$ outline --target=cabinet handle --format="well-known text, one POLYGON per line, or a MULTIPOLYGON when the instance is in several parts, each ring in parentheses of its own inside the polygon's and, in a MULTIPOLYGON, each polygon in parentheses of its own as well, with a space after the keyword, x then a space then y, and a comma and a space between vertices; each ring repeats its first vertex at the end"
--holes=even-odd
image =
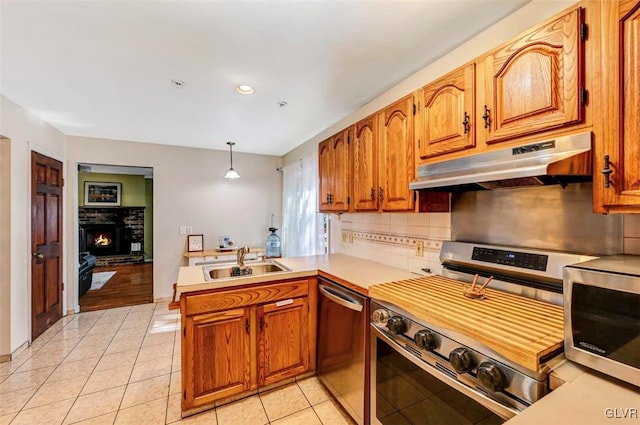
POLYGON ((265 324, 264 319, 262 316, 260 319, 260 330, 261 332, 264 330, 265 324))
POLYGON ((333 196, 332 194, 328 194, 328 201, 329 205, 332 205, 333 203, 333 196))
POLYGON ((371 187, 370 196, 371 201, 374 201, 375 199, 375 191, 374 187, 371 187))
POLYGON ((487 129, 489 128, 491 123, 490 110, 487 106, 488 105, 484 105, 484 114, 482 117, 485 123, 484 128, 487 129))
POLYGON ((250 329, 249 320, 247 319, 245 319, 245 329, 248 335, 250 333, 250 329))
POLYGON ((384 198, 384 191, 382 187, 380 187, 379 190, 379 201, 382 202, 384 198))
POLYGON ((601 172, 604 176, 604 186, 605 188, 609 188, 611 184, 610 179, 610 175, 612 172, 612 170, 610 166, 610 159, 609 155, 605 155, 604 158, 604 167, 601 171, 601 172))
POLYGON ((329 194, 327 194, 326 197, 325 201, 327 205, 328 203, 329 205, 329 194))
POLYGON ((464 127, 464 134, 468 134, 470 130, 470 125, 469 118, 470 118, 467 112, 465 112, 464 115, 464 120, 462 123, 464 127))

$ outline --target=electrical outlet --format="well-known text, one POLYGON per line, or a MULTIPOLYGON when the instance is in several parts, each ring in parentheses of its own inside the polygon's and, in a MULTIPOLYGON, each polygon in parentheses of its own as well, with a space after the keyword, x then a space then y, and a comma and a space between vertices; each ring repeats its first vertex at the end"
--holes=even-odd
POLYGON ((187 234, 193 234, 193 227, 191 226, 187 226, 187 234))
POLYGON ((424 241, 416 241, 415 248, 415 255, 419 257, 423 257, 424 255, 424 241))
POLYGON ((342 231, 341 235, 343 244, 344 243, 353 243, 353 235, 351 231, 345 231, 342 231))
POLYGON ((348 232, 348 243, 353 244, 353 232, 348 232))

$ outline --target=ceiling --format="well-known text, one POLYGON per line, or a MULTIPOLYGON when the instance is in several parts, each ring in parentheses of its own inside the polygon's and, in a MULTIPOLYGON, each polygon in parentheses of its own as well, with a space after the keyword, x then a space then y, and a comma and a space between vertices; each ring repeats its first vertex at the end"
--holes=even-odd
POLYGON ((66 134, 225 150, 227 141, 236 141, 235 151, 277 155, 284 154, 361 107, 374 98, 530 0, 213 0, 209 1, 45 0, 0 0, 0 93, 66 134), (240 83, 256 87, 253 95, 240 95, 234 89, 240 83), (174 86, 172 79, 184 80, 183 87, 174 86), (279 101, 287 101, 287 107, 278 106, 279 101))

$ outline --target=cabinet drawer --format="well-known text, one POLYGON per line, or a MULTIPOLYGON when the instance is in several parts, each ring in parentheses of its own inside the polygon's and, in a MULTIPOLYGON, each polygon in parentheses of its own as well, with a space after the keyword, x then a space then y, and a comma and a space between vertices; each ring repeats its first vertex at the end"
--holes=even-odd
POLYGON ((303 280, 294 280, 269 284, 262 284, 258 286, 228 290, 224 290, 216 293, 210 293, 194 295, 187 295, 186 300, 186 316, 197 314, 226 310, 239 307, 277 301, 289 298, 294 298, 307 295, 309 291, 309 281, 305 279, 303 280))

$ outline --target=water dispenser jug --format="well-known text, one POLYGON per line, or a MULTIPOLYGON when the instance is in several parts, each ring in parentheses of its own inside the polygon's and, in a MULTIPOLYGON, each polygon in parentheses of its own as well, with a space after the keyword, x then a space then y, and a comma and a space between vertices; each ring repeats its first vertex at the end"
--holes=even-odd
POLYGON ((281 244, 280 237, 275 233, 278 229, 274 227, 270 227, 271 234, 269 234, 266 240, 266 258, 272 258, 281 257, 281 244))

